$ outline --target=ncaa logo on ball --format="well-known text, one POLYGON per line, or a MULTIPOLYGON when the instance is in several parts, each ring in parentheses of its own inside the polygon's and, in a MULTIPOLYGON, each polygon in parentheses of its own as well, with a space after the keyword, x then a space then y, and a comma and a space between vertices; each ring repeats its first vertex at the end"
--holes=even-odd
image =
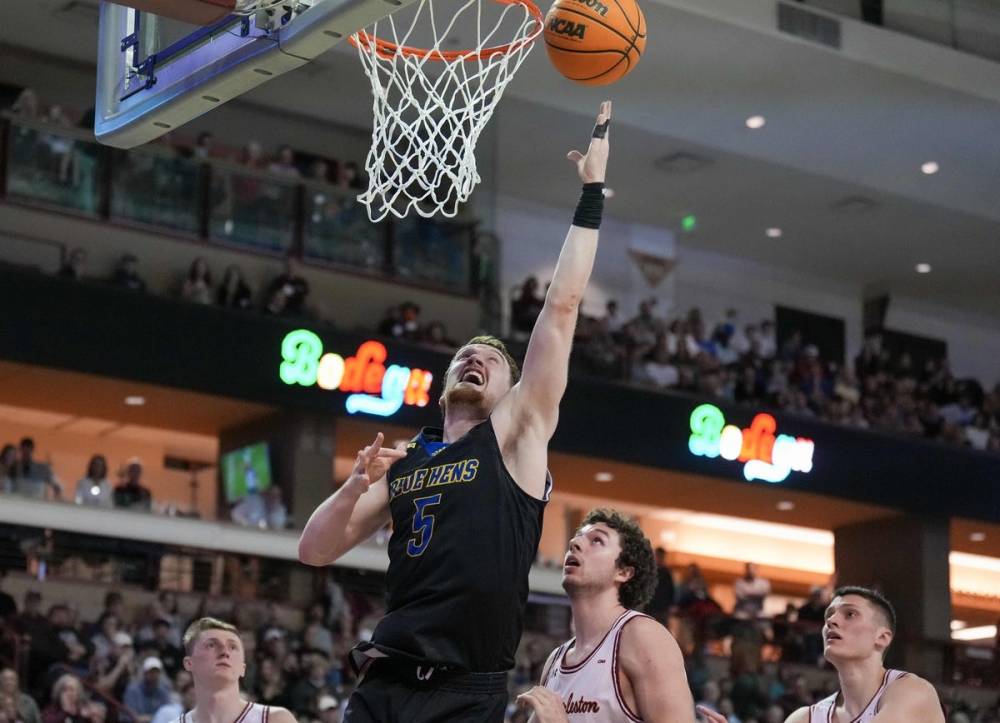
POLYGON ((554 17, 550 22, 548 31, 572 38, 584 39, 587 25, 583 23, 577 23, 558 17, 554 17))

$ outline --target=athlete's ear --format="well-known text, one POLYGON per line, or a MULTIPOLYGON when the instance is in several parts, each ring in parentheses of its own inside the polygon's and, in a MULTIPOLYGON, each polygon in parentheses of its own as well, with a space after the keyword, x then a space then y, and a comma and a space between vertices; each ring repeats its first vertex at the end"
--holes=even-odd
POLYGON ((617 580, 623 583, 627 582, 633 578, 635 574, 635 567, 627 566, 625 567, 619 567, 616 574, 616 580, 617 580))
POLYGON ((887 626, 879 626, 876 638, 876 643, 879 649, 884 652, 888 649, 892 642, 894 637, 891 629, 887 626))
POLYGON ((193 666, 193 662, 190 656, 185 656, 182 662, 183 666, 186 671, 191 672, 192 666, 193 666))

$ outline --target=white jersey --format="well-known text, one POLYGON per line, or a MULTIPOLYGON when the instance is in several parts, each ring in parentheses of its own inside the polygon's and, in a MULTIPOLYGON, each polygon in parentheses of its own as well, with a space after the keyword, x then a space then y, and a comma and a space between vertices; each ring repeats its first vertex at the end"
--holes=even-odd
POLYGON ((613 623, 601 642, 583 661, 571 666, 565 663, 566 652, 574 645, 575 637, 557 648, 543 686, 559 694, 562 699, 570 723, 638 723, 643 720, 626 703, 619 684, 618 652, 622 630, 627 623, 637 617, 650 617, 629 609, 613 623))
MULTIPOLYGON (((872 699, 861 713, 850 723, 867 723, 873 719, 879 711, 880 702, 888 686, 894 681, 907 675, 907 672, 893 669, 887 669, 884 674, 882 682, 872 699)), ((840 695, 840 691, 809 707, 810 723, 833 723, 838 699, 840 695)))
MULTIPOLYGON (((269 716, 271 708, 257 703, 247 702, 245 706, 240 714, 233 723, 268 723, 269 716)), ((173 721, 173 723, 194 723, 189 711, 173 721)))

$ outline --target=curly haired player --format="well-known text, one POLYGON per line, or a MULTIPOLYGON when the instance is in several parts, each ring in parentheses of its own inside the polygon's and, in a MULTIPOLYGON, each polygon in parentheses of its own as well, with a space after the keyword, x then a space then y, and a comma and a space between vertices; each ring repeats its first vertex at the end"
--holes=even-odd
POLYGON ((656 620, 637 611, 651 600, 657 578, 651 544, 634 521, 613 510, 591 510, 570 542, 563 567, 563 586, 570 599, 576 636, 554 650, 545 664, 540 685, 519 696, 518 702, 532 708, 534 723, 562 723, 568 721, 607 723, 642 721, 657 723, 685 723, 694 721, 694 706, 687 682, 681 651, 671 634, 656 620))

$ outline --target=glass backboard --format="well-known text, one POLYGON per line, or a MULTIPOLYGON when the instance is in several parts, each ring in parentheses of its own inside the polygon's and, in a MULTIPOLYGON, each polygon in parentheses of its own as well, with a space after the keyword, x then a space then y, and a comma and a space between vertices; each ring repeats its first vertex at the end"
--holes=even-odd
POLYGON ((296 0, 274 12, 229 16, 209 26, 196 26, 109 2, 101 2, 95 133, 100 142, 120 148, 130 148, 148 142, 271 79, 307 63, 351 35, 414 0, 296 0))

